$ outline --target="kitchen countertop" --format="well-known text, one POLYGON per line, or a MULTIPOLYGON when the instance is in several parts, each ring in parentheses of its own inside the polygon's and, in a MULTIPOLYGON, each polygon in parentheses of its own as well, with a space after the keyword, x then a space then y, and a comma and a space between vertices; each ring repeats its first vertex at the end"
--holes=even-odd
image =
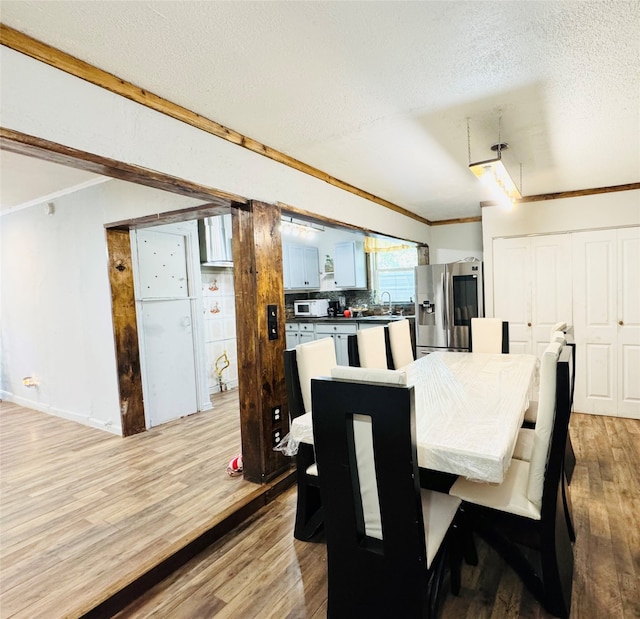
POLYGON ((373 316, 353 317, 345 317, 341 316, 335 317, 299 317, 287 318, 286 322, 314 323, 323 322, 333 323, 342 322, 346 323, 351 322, 376 322, 387 323, 393 321, 404 319, 414 319, 413 315, 408 316, 390 315, 371 315, 373 316))

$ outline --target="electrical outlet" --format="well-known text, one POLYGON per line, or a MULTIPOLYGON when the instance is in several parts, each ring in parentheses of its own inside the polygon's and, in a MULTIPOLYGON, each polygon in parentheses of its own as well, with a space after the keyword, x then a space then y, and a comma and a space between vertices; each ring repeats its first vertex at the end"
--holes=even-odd
POLYGON ((272 407, 272 421, 273 425, 278 425, 281 420, 282 414, 282 410, 281 405, 277 405, 277 406, 272 407))
POLYGON ((279 429, 277 429, 272 431, 272 447, 277 447, 280 443, 282 439, 282 431, 279 429))

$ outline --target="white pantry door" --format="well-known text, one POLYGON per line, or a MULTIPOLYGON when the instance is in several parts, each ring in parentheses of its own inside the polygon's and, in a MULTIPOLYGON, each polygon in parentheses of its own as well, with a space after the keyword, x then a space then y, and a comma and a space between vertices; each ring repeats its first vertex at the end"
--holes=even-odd
POLYGON ((640 243, 639 228, 627 228, 573 233, 574 285, 574 316, 576 344, 581 354, 577 355, 575 401, 575 411, 640 418, 640 295, 638 279, 640 260, 640 243))
POLYGON ((197 231, 194 227, 183 224, 175 224, 135 230, 135 245, 137 257, 136 300, 142 352, 141 359, 146 420, 149 428, 198 411, 198 371, 196 365, 198 354, 194 336, 194 326, 197 316, 194 310, 194 286, 190 280, 190 256, 194 239, 197 243, 197 231))

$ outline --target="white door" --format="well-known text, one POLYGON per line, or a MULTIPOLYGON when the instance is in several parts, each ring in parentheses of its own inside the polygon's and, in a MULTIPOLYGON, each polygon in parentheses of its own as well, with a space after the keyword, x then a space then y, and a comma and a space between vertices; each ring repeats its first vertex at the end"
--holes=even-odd
POLYGON ((141 368, 147 425, 151 427, 201 410, 198 404, 202 389, 200 365, 202 352, 196 341, 200 333, 197 327, 201 314, 196 311, 199 300, 196 274, 193 268, 193 252, 197 250, 197 234, 196 221, 137 230, 132 236, 136 257, 136 296, 141 348, 141 368))
POLYGON ((573 296, 572 287, 571 238, 568 234, 531 237, 532 280, 531 297, 531 321, 532 353, 541 358, 550 341, 551 329, 559 322, 565 322, 570 326, 573 322, 572 300, 573 296))
POLYGON ((575 409, 584 412, 640 418, 640 294, 638 280, 640 260, 640 228, 633 228, 575 233, 573 237, 573 250, 575 270, 574 285, 574 308, 575 336, 578 347, 575 404, 575 409))
POLYGON ((505 239, 501 238, 494 239, 493 246, 494 316, 509 322, 509 329, 510 353, 531 353, 531 323, 532 319, 531 302, 531 270, 530 239, 526 237, 505 239))
POLYGON ((616 230, 603 230, 573 233, 574 293, 574 325, 577 350, 576 365, 575 410, 581 412, 615 415, 617 410, 616 397, 617 356, 616 351, 616 230))
POLYGON ((494 239, 493 249, 494 261, 494 316, 509 322, 510 352, 515 353, 531 353, 540 356, 550 341, 551 328, 558 322, 563 321, 572 324, 571 246, 570 235, 543 235, 532 237, 521 237, 505 239, 494 239))
POLYGON ((640 227, 620 229, 617 232, 617 270, 618 276, 617 297, 618 375, 618 415, 640 419, 640 227))

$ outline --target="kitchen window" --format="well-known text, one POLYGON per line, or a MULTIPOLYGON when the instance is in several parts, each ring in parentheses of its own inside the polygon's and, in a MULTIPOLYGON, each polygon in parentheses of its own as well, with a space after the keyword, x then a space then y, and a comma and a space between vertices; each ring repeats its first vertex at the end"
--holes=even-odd
POLYGON ((388 251, 378 251, 370 254, 371 258, 373 287, 379 297, 381 291, 389 291, 393 303, 409 303, 415 300, 415 282, 414 267, 418 265, 417 247, 409 247, 403 249, 388 251))

